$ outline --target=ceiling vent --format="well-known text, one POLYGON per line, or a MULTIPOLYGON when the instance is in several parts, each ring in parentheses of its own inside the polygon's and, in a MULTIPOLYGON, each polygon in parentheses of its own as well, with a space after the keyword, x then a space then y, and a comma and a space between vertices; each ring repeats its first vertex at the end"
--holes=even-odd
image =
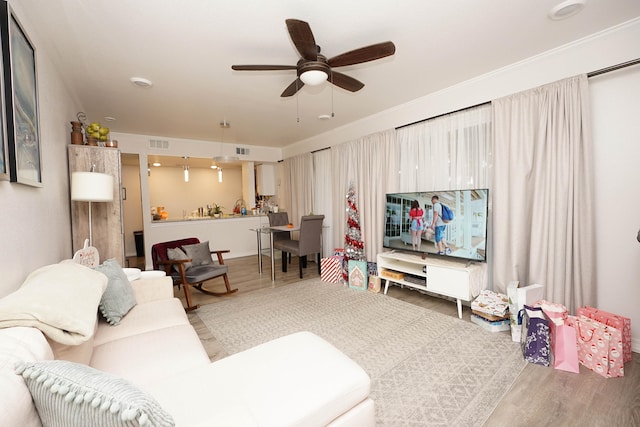
POLYGON ((165 150, 169 148, 169 141, 167 140, 150 139, 149 142, 149 147, 155 149, 165 149, 165 150))
POLYGON ((250 149, 249 148, 237 147, 236 148, 236 154, 239 155, 248 155, 250 151, 250 149))

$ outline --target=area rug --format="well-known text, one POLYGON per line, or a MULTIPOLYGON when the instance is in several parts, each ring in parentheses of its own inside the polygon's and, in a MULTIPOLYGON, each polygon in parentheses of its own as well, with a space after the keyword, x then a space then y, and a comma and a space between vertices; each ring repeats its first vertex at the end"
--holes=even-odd
POLYGON ((362 366, 372 379, 372 396, 376 406, 376 421, 378 426, 481 426, 488 417, 525 366, 519 347, 506 333, 491 333, 474 324, 407 303, 385 295, 351 289, 345 286, 312 279, 279 287, 260 290, 201 307, 196 313, 229 354, 236 353, 281 336, 304 330, 310 331, 326 339, 362 366))

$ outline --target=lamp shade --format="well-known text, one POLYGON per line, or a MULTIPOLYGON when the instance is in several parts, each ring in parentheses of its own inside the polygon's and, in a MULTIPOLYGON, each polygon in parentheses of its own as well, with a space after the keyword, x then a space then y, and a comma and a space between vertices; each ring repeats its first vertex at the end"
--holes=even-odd
POLYGON ((112 175, 94 172, 72 172, 71 179, 71 200, 76 201, 103 202, 108 202, 113 200, 113 192, 114 179, 112 175))
POLYGON ((310 70, 303 72, 300 76, 300 78, 306 85, 313 86, 319 85, 326 81, 328 77, 327 73, 321 70, 310 70))

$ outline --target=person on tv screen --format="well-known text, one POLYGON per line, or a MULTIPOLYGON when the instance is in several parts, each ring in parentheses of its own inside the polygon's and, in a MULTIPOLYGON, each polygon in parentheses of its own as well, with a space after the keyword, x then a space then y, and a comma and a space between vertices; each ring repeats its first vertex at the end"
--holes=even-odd
POLYGON ((433 205, 433 209, 434 213, 432 222, 429 228, 435 231, 435 240, 438 250, 437 255, 451 254, 451 250, 446 242, 444 238, 444 234, 446 226, 442 219, 442 206, 437 195, 434 195, 431 200, 433 205))
POLYGON ((413 200, 411 204, 411 208, 409 212, 410 220, 410 227, 412 239, 412 249, 420 251, 421 246, 421 236, 425 226, 424 221, 424 212, 421 208, 417 200, 413 200))

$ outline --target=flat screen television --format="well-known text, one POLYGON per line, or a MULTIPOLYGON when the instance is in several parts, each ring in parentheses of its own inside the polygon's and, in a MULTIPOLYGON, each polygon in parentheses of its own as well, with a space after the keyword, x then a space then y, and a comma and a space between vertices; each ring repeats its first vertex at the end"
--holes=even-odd
POLYGON ((413 252, 428 255, 448 257, 477 261, 486 261, 487 222, 489 189, 467 189, 461 190, 427 191, 416 192, 390 193, 386 195, 386 209, 383 246, 388 249, 413 252), (441 248, 445 250, 440 251, 435 241, 436 233, 429 229, 434 216, 433 196, 437 196, 440 203, 445 205, 453 212, 453 219, 443 225, 442 236, 446 245, 441 248), (410 211, 414 200, 423 211, 423 223, 426 231, 418 233, 419 237, 414 240, 411 229, 412 222, 410 216, 410 211))

